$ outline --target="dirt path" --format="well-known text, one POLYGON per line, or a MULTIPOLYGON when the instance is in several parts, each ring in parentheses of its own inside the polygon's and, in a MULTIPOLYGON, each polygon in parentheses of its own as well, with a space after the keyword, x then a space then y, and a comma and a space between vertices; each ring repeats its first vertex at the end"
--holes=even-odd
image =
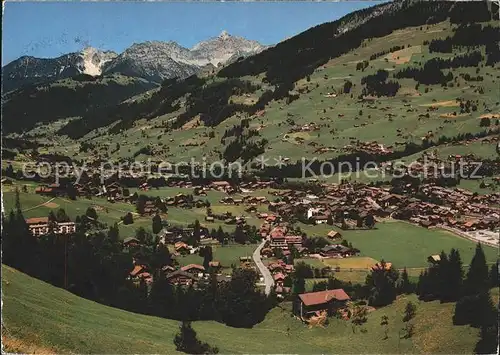
POLYGON ((27 212, 25 211, 33 210, 33 209, 41 207, 47 204, 52 202, 56 197, 55 197, 51 198, 51 199, 40 204, 26 209, 23 209, 22 212, 27 212))

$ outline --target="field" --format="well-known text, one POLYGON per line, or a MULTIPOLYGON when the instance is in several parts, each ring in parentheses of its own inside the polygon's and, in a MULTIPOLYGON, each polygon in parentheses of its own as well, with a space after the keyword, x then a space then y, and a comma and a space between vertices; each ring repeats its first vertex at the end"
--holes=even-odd
MULTIPOLYGON (((339 231, 346 240, 352 243, 354 247, 361 250, 360 256, 366 256, 379 261, 383 259, 388 262, 392 262, 396 268, 421 268, 427 266, 427 256, 440 253, 443 249, 448 254, 451 248, 459 249, 464 266, 468 265, 474 254, 475 246, 473 242, 456 236, 448 232, 424 228, 400 221, 377 222, 376 229, 368 230, 339 231)), ((313 226, 300 224, 301 229, 311 236, 324 236, 333 227, 326 225, 313 226)), ((494 262, 498 257, 498 249, 486 246, 482 246, 488 262, 494 262)))
MULTIPOLYGON (((353 333, 349 322, 332 318, 326 328, 315 328, 309 329, 298 320, 290 317, 289 306, 285 304, 272 310, 263 322, 250 329, 231 328, 212 321, 194 322, 193 326, 202 340, 218 347, 221 353, 330 353, 334 348, 336 353, 393 353, 398 351, 402 353, 472 353, 477 338, 478 330, 465 326, 453 326, 451 320, 454 303, 420 302, 412 295, 398 300, 393 304, 370 313, 367 322, 363 327, 366 331, 353 333), (415 334, 412 339, 398 339, 398 332, 402 326, 402 313, 408 300, 416 303, 415 334), (389 316, 389 339, 383 340, 383 330, 379 325, 382 314, 389 316)), ((105 306, 86 300, 27 276, 9 267, 2 266, 2 285, 4 298, 3 319, 8 341, 15 349, 7 348, 8 351, 22 351, 30 346, 58 352, 93 353, 175 353, 173 338, 178 329, 177 321, 135 314, 105 306)))
MULTIPOLYGON (((238 266, 240 265, 239 257, 252 256, 253 252, 256 248, 256 245, 241 245, 233 244, 225 246, 216 245, 212 246, 213 254, 213 261, 219 261, 224 268, 229 268, 233 265, 238 266)), ((194 263, 197 264, 202 264, 204 259, 196 254, 191 254, 193 255, 181 256, 175 259, 182 265, 186 265, 194 263)))

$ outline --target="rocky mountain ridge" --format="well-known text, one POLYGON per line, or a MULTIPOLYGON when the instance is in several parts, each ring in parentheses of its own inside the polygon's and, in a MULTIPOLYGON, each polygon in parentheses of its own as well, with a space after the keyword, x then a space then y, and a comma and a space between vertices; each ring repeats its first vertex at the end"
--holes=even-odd
POLYGON ((198 43, 191 49, 186 48, 173 41, 164 42, 160 41, 149 41, 141 43, 135 43, 120 54, 110 51, 105 51, 91 47, 87 47, 80 52, 65 54, 56 58, 39 58, 24 56, 7 64, 2 69, 2 76, 4 80, 3 88, 5 92, 30 84, 56 80, 83 74, 97 76, 109 73, 121 73, 125 75, 142 78, 159 83, 165 79, 177 77, 184 78, 201 71, 207 67, 216 67, 222 65, 239 57, 244 57, 258 53, 267 48, 256 41, 248 40, 244 38, 231 35, 224 31, 218 36, 198 43))

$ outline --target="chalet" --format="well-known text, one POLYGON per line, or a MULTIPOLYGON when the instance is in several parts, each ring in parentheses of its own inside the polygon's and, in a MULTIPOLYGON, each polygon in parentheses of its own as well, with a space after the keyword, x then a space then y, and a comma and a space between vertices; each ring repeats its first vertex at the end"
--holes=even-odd
POLYGON ((435 264, 440 262, 441 261, 440 256, 439 254, 437 254, 429 256, 427 260, 428 260, 429 263, 431 263, 435 264))
POLYGON ((113 182, 105 187, 105 191, 108 196, 114 199, 118 198, 123 196, 122 188, 117 182, 113 182))
POLYGON ((177 238, 175 233, 174 232, 163 229, 164 230, 161 230, 159 234, 160 240, 161 243, 165 244, 174 242, 177 238))
POLYGON ((379 199, 379 201, 378 201, 381 206, 386 207, 393 205, 395 205, 401 202, 403 198, 403 196, 395 194, 389 194, 379 199))
POLYGON ((194 286, 199 280, 200 279, 191 273, 182 270, 178 270, 171 273, 166 276, 166 280, 171 284, 174 285, 181 285, 185 286, 193 284, 194 286))
POLYGON ((346 306, 346 302, 351 299, 343 289, 335 289, 333 290, 328 290, 301 294, 299 295, 300 303, 300 317, 305 318, 322 311, 326 311, 330 314, 338 309, 346 306))
POLYGON ((143 278, 150 278, 151 276, 152 275, 147 272, 147 269, 145 265, 135 265, 131 272, 130 270, 129 276, 131 280, 135 280, 136 281, 143 278))
POLYGON ((263 248, 261 251, 261 255, 267 257, 272 257, 273 255, 274 254, 272 249, 270 248, 263 248))
POLYGON ((268 268, 272 273, 277 272, 283 272, 284 270, 284 265, 281 264, 283 263, 280 263, 276 262, 278 263, 273 263, 268 265, 268 268))
POLYGON ((423 219, 419 221, 419 224, 423 227, 428 228, 434 225, 433 221, 427 220, 426 220, 423 219))
POLYGON ((12 185, 12 183, 13 183, 11 179, 7 178, 2 178, 1 180, 1 184, 4 185, 12 185))
POLYGON ((297 248, 302 246, 303 239, 302 236, 285 236, 285 241, 287 245, 288 248, 293 245, 296 249, 297 248))
POLYGON ((277 273, 273 275, 273 278, 276 285, 284 286, 283 285, 283 284, 285 277, 286 276, 281 273, 277 273))
POLYGON ((372 268, 373 271, 380 270, 384 269, 384 268, 383 264, 385 264, 385 270, 390 270, 392 266, 392 263, 388 262, 383 263, 376 263, 372 268))
POLYGON ((139 245, 140 243, 140 241, 136 238, 132 237, 128 237, 123 240, 123 245, 126 247, 134 247, 139 245))
POLYGON ((186 243, 182 242, 178 242, 174 244, 174 248, 176 252, 182 255, 185 255, 190 253, 190 249, 188 245, 186 243))
POLYGON ((239 258, 240 262, 240 267, 245 268, 251 268, 251 264, 252 258, 249 256, 245 256, 247 257, 241 257, 239 258))
POLYGON ((342 237, 341 233, 337 231, 333 230, 332 229, 329 233, 328 231, 327 238, 335 240, 336 239, 341 239, 342 237))
POLYGON ((468 221, 464 223, 463 222, 462 229, 466 231, 471 231, 476 230, 477 224, 477 222, 475 221, 468 221))
POLYGON ((205 271, 205 267, 201 265, 195 264, 191 264, 184 266, 179 270, 190 273, 199 277, 201 277, 205 271))
POLYGON ((231 186, 229 182, 225 181, 214 181, 211 183, 211 187, 217 190, 223 191, 231 188, 231 186))
POLYGON ((249 256, 244 256, 239 258, 240 262, 240 263, 251 262, 252 258, 249 256))
POLYGON ((149 215, 153 215, 157 213, 158 213, 158 209, 155 205, 155 202, 150 200, 149 200, 145 202, 144 207, 144 213, 142 214, 149 215))
POLYGON ((255 213, 257 210, 255 206, 251 206, 248 208, 244 210, 248 213, 255 213))
POLYGON ((279 226, 281 227, 276 227, 271 230, 270 232, 270 236, 276 238, 280 237, 284 237, 287 231, 286 227, 283 227, 279 226))
POLYGON ((49 232, 49 222, 48 217, 33 217, 35 218, 30 218, 26 219, 26 222, 30 231, 34 236, 38 236, 48 234, 49 232))
POLYGON ((328 218, 330 218, 326 215, 315 215, 317 216, 312 216, 311 219, 312 220, 314 224, 324 224, 328 222, 328 218))
POLYGON ((76 224, 73 222, 57 222, 55 228, 54 227, 54 232, 57 234, 68 234, 76 232, 76 224))
POLYGON ((277 216, 273 215, 269 215, 266 217, 266 221, 272 223, 277 221, 277 216))
POLYGON ((210 261, 209 263, 209 267, 214 270, 217 271, 221 269, 222 267, 221 263, 218 261, 210 261))
POLYGON ((274 231, 274 229, 271 233, 270 238, 270 246, 272 249, 277 248, 287 249, 288 247, 288 245, 286 241, 286 237, 281 233, 273 233, 274 231))
POLYGON ((176 269, 175 267, 170 265, 165 265, 167 266, 163 266, 161 270, 166 273, 170 273, 175 271, 176 269))
POLYGON ((45 186, 41 185, 43 186, 39 186, 35 189, 35 193, 37 194, 49 196, 57 196, 58 194, 58 190, 54 187, 45 186))
POLYGON ((73 222, 57 222, 49 223, 48 217, 36 217, 26 219, 26 222, 30 231, 34 236, 38 236, 48 234, 52 230, 54 234, 62 234, 64 235, 74 233, 76 230, 76 224, 73 222))
POLYGON ((320 255, 324 257, 348 257, 356 254, 356 250, 350 248, 342 245, 340 244, 336 244, 332 245, 328 245, 322 248, 320 252, 320 255))
POLYGON ((225 204, 232 204, 234 203, 234 199, 232 197, 228 196, 223 198, 220 200, 220 203, 225 204))

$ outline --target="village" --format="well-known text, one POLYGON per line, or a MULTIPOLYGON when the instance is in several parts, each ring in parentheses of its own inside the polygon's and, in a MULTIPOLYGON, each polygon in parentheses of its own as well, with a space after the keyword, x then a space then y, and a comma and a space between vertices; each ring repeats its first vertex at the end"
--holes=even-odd
MULTIPOLYGON (((156 233, 158 242, 168 247, 175 262, 162 268, 162 276, 172 285, 199 287, 214 273, 219 283, 229 282, 234 268, 252 269, 260 274, 257 286, 276 294, 278 299, 286 300, 290 295, 296 259, 312 263, 355 258, 364 251, 343 238, 344 233, 369 231, 377 228, 377 224, 392 220, 403 221, 423 228, 449 231, 458 237, 499 248, 498 228, 500 221, 500 193, 478 194, 456 187, 438 186, 439 175, 427 180, 427 167, 410 164, 397 166, 407 173, 392 186, 344 181, 340 184, 321 183, 314 181, 290 186, 273 180, 234 181, 230 180, 196 181, 181 177, 152 179, 145 176, 129 176, 119 179, 111 173, 104 184, 99 183, 97 170, 89 170, 77 184, 67 181, 63 184, 39 182, 33 192, 38 195, 52 198, 63 196, 75 199, 103 199, 110 203, 134 205, 139 216, 159 219, 161 228, 156 233), (246 235, 256 234, 243 240, 243 244, 256 243, 255 252, 233 258, 229 265, 212 256, 203 263, 177 262, 188 256, 195 256, 195 261, 205 259, 198 257, 207 246, 224 249, 224 244, 236 237, 230 233, 221 239, 210 226, 214 224, 236 228, 246 235), (189 210, 194 208, 205 211, 203 225, 193 228, 193 219, 183 226, 169 223, 169 209, 189 210), (309 235, 297 227, 297 223, 304 226, 325 226, 323 234, 309 235), (216 213, 206 196, 214 191, 222 196, 216 203, 216 213), (407 175, 416 171, 424 174, 424 179, 416 185, 407 175), (181 191, 167 197, 155 196, 155 192, 170 189, 181 191), (235 206, 241 207, 245 214, 235 215, 230 209, 235 206), (249 231, 252 225, 258 228, 253 232, 249 231)), ((323 319, 326 311, 345 308, 345 304, 350 298, 343 289, 301 293, 300 319, 323 319)), ((39 237, 52 232, 61 235, 75 233, 78 224, 69 220, 55 220, 46 216, 38 216, 25 219, 31 233, 39 237)), ((157 276, 138 257, 128 277, 137 284, 151 285, 157 276)), ((341 268, 327 263, 320 268, 311 268, 321 277, 329 277, 341 268)), ((136 236, 123 239, 123 248, 127 250, 140 250, 142 242, 136 236)), ((433 162, 448 164, 461 157, 451 156, 444 162, 431 155, 433 162)), ((375 259, 372 264, 363 266, 367 271, 380 267, 379 260, 375 259)), ((394 173, 392 164, 382 164, 381 168, 394 173)), ((466 167, 476 161, 472 155, 465 159, 466 167)), ((435 250, 433 254, 427 256, 430 262, 437 257, 440 250, 435 250)), ((391 267, 391 260, 386 260, 385 267, 391 267)), ((495 164, 485 169, 499 169, 495 164)), ((125 215, 120 223, 127 223, 125 215)), ((5 185, 13 182, 3 179, 5 185)), ((96 208, 99 215, 103 209, 96 208)), ((442 173, 447 169, 437 169, 442 173)))

